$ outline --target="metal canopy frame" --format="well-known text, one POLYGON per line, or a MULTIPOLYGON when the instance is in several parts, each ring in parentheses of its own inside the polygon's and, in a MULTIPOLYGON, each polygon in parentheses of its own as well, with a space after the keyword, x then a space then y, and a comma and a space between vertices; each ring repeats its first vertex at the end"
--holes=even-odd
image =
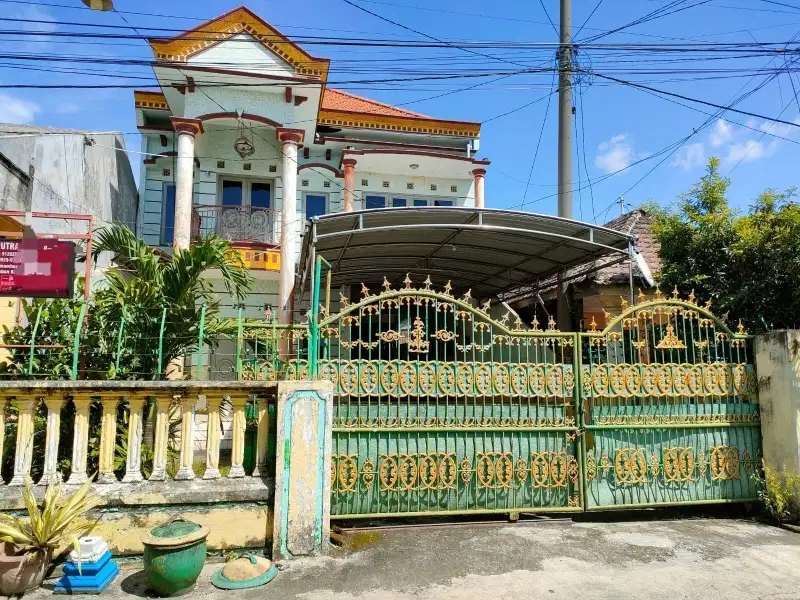
POLYGON ((429 277, 439 285, 451 279, 455 289, 470 287, 474 297, 491 298, 522 288, 536 289, 555 277, 577 270, 583 275, 613 263, 631 259, 634 249, 634 237, 626 233, 587 223, 546 215, 518 211, 456 207, 398 207, 329 214, 313 218, 306 225, 300 264, 300 279, 295 296, 300 299, 308 296, 313 263, 317 255, 332 264, 332 286, 351 285, 386 278, 395 284, 408 273, 429 277), (591 268, 599 259, 606 259, 601 266, 591 268))

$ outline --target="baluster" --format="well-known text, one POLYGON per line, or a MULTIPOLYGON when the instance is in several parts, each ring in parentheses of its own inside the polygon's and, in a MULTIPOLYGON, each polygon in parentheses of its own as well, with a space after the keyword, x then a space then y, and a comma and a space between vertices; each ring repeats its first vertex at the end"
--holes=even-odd
POLYGON ((57 469, 58 457, 58 451, 60 440, 60 423, 61 411, 65 403, 64 397, 60 396, 51 395, 45 398, 45 404, 48 410, 47 419, 44 463, 43 474, 38 485, 48 485, 51 481, 56 482, 60 480, 60 476, 57 469))
POLYGON ((196 395, 192 394, 188 394, 182 399, 181 406, 181 432, 179 469, 175 477, 176 480, 192 480, 195 476, 193 468, 195 428, 194 415, 194 408, 196 400, 196 395))
POLYGON ((126 466, 126 471, 122 481, 124 483, 131 483, 143 481, 143 476, 141 472, 141 456, 143 425, 142 416, 146 396, 136 394, 131 394, 128 398, 129 412, 126 466))
MULTIPOLYGON (((8 403, 8 398, 2 398, 0 401, 0 465, 2 465, 3 458, 4 454, 3 454, 5 438, 5 416, 6 410, 8 403)), ((0 485, 3 485, 3 481, 0 477, 0 485)))
POLYGON ((268 438, 268 430, 267 407, 268 400, 265 395, 261 395, 258 399, 257 428, 257 440, 256 463, 252 477, 266 477, 267 473, 266 462, 266 458, 268 438))
POLYGON ((88 394, 75 394, 73 397, 73 403, 75 407, 72 460, 71 472, 68 480, 68 484, 73 485, 81 485, 87 481, 87 468, 88 446, 89 424, 89 414, 92 400, 92 396, 88 394))
POLYGON ((248 396, 245 394, 236 393, 231 395, 231 402, 233 410, 232 441, 232 462, 230 471, 228 475, 229 478, 239 478, 245 475, 243 464, 244 454, 244 441, 246 425, 245 414, 245 407, 248 396))
POLYGON ((14 402, 18 409, 17 433, 14 462, 14 473, 9 485, 14 486, 21 486, 25 484, 25 479, 29 474, 32 460, 33 426, 33 415, 38 399, 34 397, 15 397, 14 402))
POLYGON ((98 483, 105 484, 116 483, 117 481, 114 471, 114 459, 116 443, 116 424, 118 396, 109 397, 104 395, 101 399, 102 409, 99 466, 99 474, 98 483))
MULTIPOLYGON (((156 415, 155 432, 154 449, 153 470, 148 481, 162 481, 166 480, 166 467, 168 443, 169 411, 171 397, 156 397, 156 415)), ((178 394, 175 399, 181 398, 178 394)))
POLYGON ((215 397, 207 396, 207 424, 206 447, 206 466, 203 479, 208 480, 220 478, 219 466, 220 446, 220 429, 221 425, 220 416, 221 397, 215 397))

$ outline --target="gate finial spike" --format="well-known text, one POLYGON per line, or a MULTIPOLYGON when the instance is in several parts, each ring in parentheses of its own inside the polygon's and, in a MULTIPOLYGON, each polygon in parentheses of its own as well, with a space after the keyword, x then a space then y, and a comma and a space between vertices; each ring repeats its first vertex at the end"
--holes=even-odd
POLYGON ((533 332, 534 331, 540 331, 539 324, 537 317, 535 315, 531 324, 533 332))
POLYGON ((737 334, 742 335, 746 335, 746 331, 741 319, 739 319, 737 329, 737 334))
POLYGON ((627 310, 629 306, 629 302, 628 301, 624 296, 620 295, 621 305, 622 312, 623 311, 627 310))
POLYGON ((340 298, 341 308, 346 308, 350 305, 350 301, 348 297, 341 293, 340 294, 340 298))
POLYGON ((452 294, 452 287, 451 282, 449 279, 448 281, 444 287, 443 291, 444 295, 449 296, 453 295, 452 294))
POLYGON ((676 285, 673 290, 672 295, 672 299, 674 300, 678 300, 679 298, 679 294, 678 290, 677 285, 676 285))
POLYGON ((657 285, 656 289, 655 298, 657 300, 662 300, 664 296, 659 287, 657 285))
POLYGON ((687 301, 692 304, 696 304, 696 301, 695 292, 693 288, 692 290, 688 297, 687 301))
POLYGON ((432 286, 432 282, 430 276, 431 275, 428 275, 424 282, 424 290, 427 291, 431 291, 432 286))
POLYGON ((637 298, 639 304, 646 302, 646 296, 643 292, 641 288, 640 287, 637 298))
POLYGON ((369 298, 370 296, 370 292, 368 287, 363 283, 362 282, 362 287, 361 291, 363 298, 369 298))
POLYGON ((596 332, 597 330, 597 324, 594 316, 592 316, 592 318, 589 329, 590 332, 596 332))
POLYGON ((471 289, 468 289, 466 293, 462 296, 462 301, 467 302, 469 302, 472 298, 471 293, 471 289))
POLYGON ((383 282, 382 286, 385 292, 389 292, 392 291, 391 288, 391 284, 385 276, 383 282))
POLYGON ((485 313, 488 314, 491 308, 491 299, 488 299, 482 306, 480 310, 485 313))
POLYGON ((404 289, 407 290, 411 290, 413 282, 412 281, 408 272, 403 282, 405 285, 404 289))

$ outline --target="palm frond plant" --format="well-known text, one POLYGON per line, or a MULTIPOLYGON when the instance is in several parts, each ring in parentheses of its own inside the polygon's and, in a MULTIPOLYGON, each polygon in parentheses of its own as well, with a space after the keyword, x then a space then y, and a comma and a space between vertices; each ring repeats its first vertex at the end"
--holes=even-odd
POLYGON ((90 492, 91 480, 82 485, 70 495, 64 494, 63 483, 51 482, 47 488, 40 506, 32 490, 32 482, 28 477, 22 492, 22 502, 28 514, 26 519, 0 513, 0 541, 13 546, 17 560, 16 564, 7 559, 3 562, 6 570, 0 574, 0 593, 16 593, 40 585, 54 553, 65 547, 72 546, 78 557, 78 565, 80 570, 81 552, 79 538, 89 533, 95 524, 83 521, 85 514, 98 504, 98 497, 90 492), (13 592, 7 586, 12 586, 13 592))

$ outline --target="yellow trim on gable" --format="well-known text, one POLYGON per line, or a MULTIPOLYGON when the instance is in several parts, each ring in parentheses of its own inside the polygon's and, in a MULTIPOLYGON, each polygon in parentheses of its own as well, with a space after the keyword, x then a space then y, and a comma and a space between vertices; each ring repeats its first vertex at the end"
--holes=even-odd
POLYGON ((411 133, 463 137, 478 137, 480 133, 480 124, 431 119, 376 115, 329 110, 319 110, 318 125, 367 129, 375 129, 411 133))
POLYGON ((327 80, 329 64, 327 60, 314 58, 301 49, 278 31, 249 11, 241 8, 205 24, 171 40, 148 40, 158 61, 186 62, 188 58, 217 43, 242 33, 247 33, 257 40, 279 57, 294 67, 297 75, 317 78, 323 81, 327 80))
POLYGON ((141 108, 161 110, 169 110, 164 94, 158 92, 134 91, 135 108, 141 108))

